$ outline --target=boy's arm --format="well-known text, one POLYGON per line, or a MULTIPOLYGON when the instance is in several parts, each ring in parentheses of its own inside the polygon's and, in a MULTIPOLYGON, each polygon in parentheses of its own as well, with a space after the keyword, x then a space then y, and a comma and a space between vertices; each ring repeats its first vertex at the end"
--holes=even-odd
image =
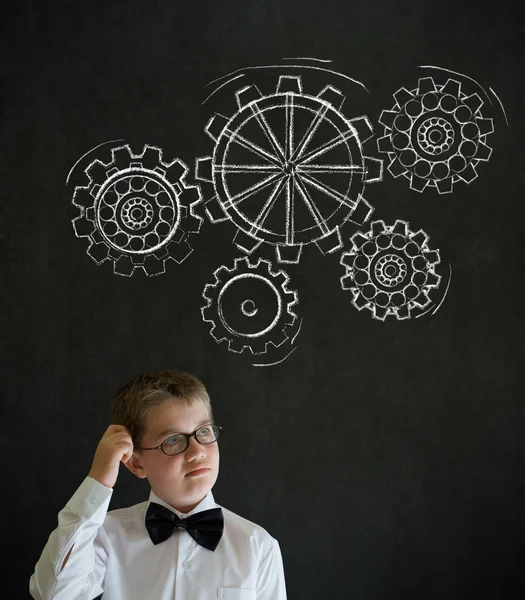
POLYGON ((277 540, 272 537, 272 547, 270 551, 260 564, 257 575, 257 585, 256 594, 257 600, 287 600, 283 562, 279 544, 277 540))
POLYGON ((31 596, 36 600, 90 600, 102 594, 107 560, 110 544, 106 533, 102 527, 106 516, 113 490, 105 486, 88 476, 58 515, 58 526, 51 534, 35 567, 35 571, 31 577, 29 588, 31 596))

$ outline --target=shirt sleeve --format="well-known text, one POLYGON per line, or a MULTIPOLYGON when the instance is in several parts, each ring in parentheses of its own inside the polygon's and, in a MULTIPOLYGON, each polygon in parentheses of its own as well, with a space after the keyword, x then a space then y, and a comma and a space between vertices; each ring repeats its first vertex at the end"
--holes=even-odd
POLYGON ((110 550, 109 539, 102 526, 106 516, 113 489, 104 486, 88 475, 63 509, 58 513, 58 526, 50 535, 30 579, 29 590, 32 597, 36 600, 92 600, 103 593, 107 560, 110 550), (72 547, 74 547, 64 568, 62 569, 63 561, 72 547))
POLYGON ((272 537, 272 547, 270 551, 258 567, 256 596, 258 600, 287 600, 286 591, 283 562, 279 544, 277 540, 272 537))

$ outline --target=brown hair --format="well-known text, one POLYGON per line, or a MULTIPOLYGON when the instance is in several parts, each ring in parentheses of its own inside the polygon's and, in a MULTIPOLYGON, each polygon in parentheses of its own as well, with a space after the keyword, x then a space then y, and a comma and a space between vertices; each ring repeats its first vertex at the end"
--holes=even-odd
POLYGON ((206 407, 211 421, 213 421, 211 402, 205 386, 201 381, 191 374, 176 370, 154 370, 139 374, 119 390, 113 400, 111 408, 111 423, 125 426, 129 429, 134 446, 140 446, 142 437, 145 431, 147 415, 150 408, 168 401, 189 406, 201 401, 206 407))

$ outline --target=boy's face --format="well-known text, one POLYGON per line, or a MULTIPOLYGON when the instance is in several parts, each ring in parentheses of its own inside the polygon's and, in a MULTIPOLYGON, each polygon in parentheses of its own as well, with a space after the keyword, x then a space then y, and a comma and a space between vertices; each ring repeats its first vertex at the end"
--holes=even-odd
MULTIPOLYGON (((219 453, 218 442, 202 445, 194 438, 190 438, 187 450, 174 456, 168 456, 160 449, 133 453, 133 457, 125 465, 136 475, 141 478, 147 478, 155 494, 174 508, 184 513, 191 511, 209 492, 217 480, 219 468, 219 453), (206 467, 207 471, 194 475, 188 474, 198 467, 206 467)), ((167 401, 150 409, 147 416, 146 429, 140 447, 151 448, 158 446, 168 437, 174 433, 183 433, 190 434, 202 425, 210 423, 209 415, 204 404, 200 401, 191 406, 183 406, 167 401)))

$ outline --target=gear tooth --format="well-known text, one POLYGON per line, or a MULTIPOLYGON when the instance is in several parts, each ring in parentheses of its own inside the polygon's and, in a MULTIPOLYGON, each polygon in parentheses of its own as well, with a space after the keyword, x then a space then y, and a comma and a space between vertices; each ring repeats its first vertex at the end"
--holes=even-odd
POLYGON ((356 206, 352 212, 348 220, 359 225, 362 225, 369 220, 374 211, 374 209, 366 199, 361 195, 359 195, 356 204, 356 206))
POLYGON ((234 244, 240 249, 250 255, 263 241, 252 236, 241 230, 239 230, 234 237, 234 244))
POLYGON ((369 237, 365 236, 362 232, 356 232, 350 239, 350 240, 353 244, 355 250, 359 250, 365 243, 369 241, 369 237))
POLYGON ((353 252, 352 252, 347 251, 343 252, 340 258, 340 264, 346 267, 350 270, 352 270, 354 265, 355 253, 353 252))
POLYGON ((431 251, 426 251, 424 252, 424 256, 427 261, 430 265, 434 266, 440 263, 440 256, 438 251, 436 250, 429 250, 431 251))
POLYGON ((396 178, 400 176, 405 174, 407 172, 406 169, 396 157, 392 160, 388 166, 388 170, 394 178, 396 178))
POLYGON ((272 339, 269 343, 271 343, 275 348, 279 347, 289 339, 287 334, 284 329, 277 332, 276 332, 272 339))
POLYGON ((324 236, 315 241, 315 243, 319 250, 324 254, 330 254, 342 248, 343 244, 340 232, 337 227, 335 230, 324 236))
POLYGON ((493 133, 494 129, 493 123, 493 119, 491 118, 476 118, 476 122, 479 128, 481 136, 482 135, 487 135, 493 133))
POLYGON ((121 255, 119 259, 114 262, 113 270, 115 274, 130 277, 133 275, 134 270, 134 266, 132 262, 131 257, 126 255, 121 255))
POLYGON ((436 88, 435 83, 432 77, 425 77, 418 80, 418 85, 417 94, 422 95, 429 92, 435 92, 436 88))
POLYGON ((82 208, 86 208, 94 206, 95 198, 91 194, 87 188, 83 187, 76 187, 73 194, 72 203, 76 206, 82 208))
POLYGON ((367 156, 364 157, 365 173, 363 178, 363 182, 370 183, 381 182, 383 178, 383 160, 367 156))
POLYGON ((377 139, 377 147, 379 152, 387 153, 393 151, 391 135, 387 133, 387 135, 377 139))
POLYGON ((106 181, 107 177, 107 172, 106 165, 97 159, 90 164, 86 169, 86 173, 92 181, 100 185, 101 185, 106 181))
POLYGON ((389 110, 383 110, 379 118, 379 122, 387 128, 391 130, 393 126, 393 123, 398 113, 397 111, 389 110))
POLYGON ((483 101, 478 93, 474 93, 462 100, 464 104, 465 104, 469 107, 473 114, 476 114, 480 110, 483 105, 483 101))
POLYGON ((228 119, 222 115, 217 113, 212 117, 210 119, 205 127, 205 131, 211 139, 215 142, 217 142, 222 133, 227 126, 228 122, 228 119))
POLYGON ((130 146, 128 144, 112 149, 112 163, 118 171, 128 167, 130 163, 133 159, 133 155, 130 146))
POLYGON ((409 234, 408 231, 408 224, 406 221, 400 220, 396 220, 394 225, 392 229, 392 233, 401 235, 406 238, 407 238, 409 234))
POLYGON ((383 220, 377 220, 371 223, 371 229, 372 237, 376 237, 381 234, 384 233, 388 232, 388 228, 383 220))
POLYGON ((481 161, 488 161, 492 153, 492 148, 487 145, 482 141, 479 142, 476 154, 474 158, 481 161))
POLYGON ((397 309, 396 312, 396 316, 399 320, 403 320, 407 319, 411 317, 411 313, 410 308, 407 303, 397 309))
POLYGON ((89 237, 95 230, 95 224, 92 222, 82 217, 78 217, 72 221, 73 228, 75 233, 76 237, 89 237))
POLYGON ((191 214, 184 221, 184 226, 185 230, 189 233, 193 233, 194 234, 199 232, 202 224, 202 218, 196 215, 191 214))
POLYGON ((301 245, 276 245, 275 252, 276 250, 276 258, 278 263, 293 264, 299 264, 303 246, 301 245))
POLYGON ((197 181, 213 182, 212 169, 212 158, 210 156, 206 157, 196 158, 195 171, 195 177, 197 181))
POLYGON ((186 242, 175 242, 172 240, 168 246, 168 250, 170 257, 180 264, 191 254, 193 250, 190 245, 186 242))
POLYGON ((185 206, 193 207, 202 202, 202 197, 201 193, 200 186, 196 185, 197 186, 185 186, 180 193, 179 198, 185 206))
POLYGON ((144 269, 149 277, 153 277, 155 276, 164 274, 166 271, 165 262, 152 254, 145 257, 144 262, 144 269))
POLYGON ((367 116, 363 116, 357 117, 350 120, 349 123, 357 132, 357 136, 359 144, 365 143, 373 134, 373 128, 371 123, 367 116))
POLYGON ((86 252, 95 262, 98 266, 108 258, 109 247, 103 243, 92 243, 88 248, 86 252))
POLYGON ((375 304, 373 304, 372 307, 372 314, 373 318, 378 320, 385 321, 386 317, 387 316, 389 311, 386 307, 382 307, 375 304))
POLYGON ((219 202, 217 195, 212 198, 205 203, 205 211, 211 223, 217 223, 222 222, 228 220, 228 216, 219 202))
POLYGON ((250 85, 237 90, 235 95, 239 108, 242 109, 250 103, 259 99, 263 96, 256 85, 250 85))
POLYGON ((410 189, 421 193, 427 186, 429 182, 427 179, 424 179, 412 173, 410 179, 410 189))
POLYGON ((317 96, 319 98, 329 103, 338 110, 341 109, 343 103, 346 97, 341 91, 334 87, 330 85, 326 85, 317 96))
POLYGON ((235 353, 241 353, 246 349, 250 352, 250 348, 239 338, 233 338, 229 340, 228 339, 228 344, 229 350, 230 350, 235 353))
POLYGON ((155 170, 158 166, 162 164, 162 150, 158 147, 153 146, 149 145, 145 145, 141 158, 141 162, 143 167, 150 170, 155 170))
POLYGON ((302 85, 302 80, 301 76, 291 76, 285 75, 279 77, 277 86, 276 93, 280 93, 293 92, 291 93, 301 94, 303 90, 302 85))
POLYGON ((477 178, 478 174, 473 164, 471 163, 467 165, 465 169, 464 169, 458 174, 459 178, 467 183, 471 183, 473 180, 477 178))
POLYGON ((422 290, 419 294, 411 303, 416 305, 421 308, 425 308, 432 301, 425 290, 422 290))
POLYGON ((439 194, 443 194, 450 193, 453 191, 453 181, 452 177, 448 177, 448 178, 441 180, 437 181, 436 184, 439 194))
POLYGON ((350 290, 354 288, 355 287, 355 283, 352 275, 351 274, 347 274, 347 275, 341 277, 340 280, 341 286, 343 290, 350 290))
POLYGON ((429 236, 421 229, 418 232, 414 233, 413 232, 410 236, 411 241, 415 242, 421 248, 428 247, 429 236))
POLYGON ((407 102, 414 98, 413 94, 404 87, 395 92, 393 96, 397 104, 400 108, 404 106, 407 102))
POLYGON ((430 270, 427 274, 427 281, 425 285, 426 288, 430 288, 433 289, 439 287, 439 285, 441 281, 441 277, 434 272, 430 270))
POLYGON ((369 302, 368 301, 361 293, 362 292, 357 291, 354 296, 352 303, 356 309, 357 308, 360 311, 369 306, 369 302))
POLYGON ((175 159, 169 166, 166 170, 165 173, 166 178, 172 183, 181 182, 184 178, 189 169, 181 160, 175 159))
POLYGON ((461 84, 459 81, 449 78, 444 85, 440 90, 442 94, 449 94, 454 96, 459 99, 461 91, 461 84))

